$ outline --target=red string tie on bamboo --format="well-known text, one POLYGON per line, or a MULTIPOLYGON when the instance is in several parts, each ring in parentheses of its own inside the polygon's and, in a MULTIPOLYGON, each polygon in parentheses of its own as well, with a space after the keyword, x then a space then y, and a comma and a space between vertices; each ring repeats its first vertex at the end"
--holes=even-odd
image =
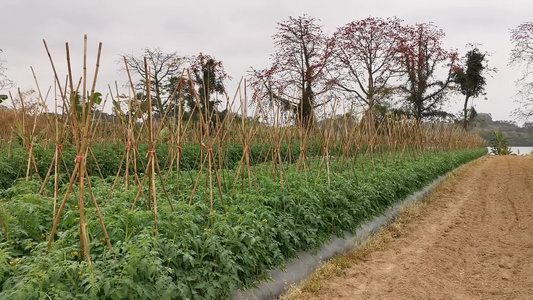
POLYGON ((360 144, 357 144, 356 146, 357 150, 360 150, 360 144))
POLYGON ((154 150, 149 150, 147 153, 146 157, 147 157, 151 154, 155 154, 157 152, 154 150))
POLYGON ((84 157, 83 155, 79 155, 75 157, 74 162, 75 163, 81 163, 83 161, 84 157))
POLYGON ((183 152, 183 148, 179 145, 177 145, 176 148, 181 152, 183 152))
POLYGON ((202 145, 208 152, 212 152, 213 149, 207 146, 203 145, 202 145))
POLYGON ((324 146, 324 151, 327 151, 328 149, 328 147, 326 146, 324 146))
POLYGON ((130 150, 130 143, 128 143, 125 148, 126 150, 130 150))
POLYGON ((250 147, 251 146, 247 145, 244 147, 244 151, 246 152, 250 152, 250 147))
POLYGON ((304 147, 301 147, 300 150, 302 152, 305 150, 304 147))
POLYGON ((57 145, 57 147, 56 147, 58 151, 62 152, 63 148, 62 145, 57 145))
POLYGON ((27 146, 28 150, 33 149, 33 145, 29 145, 27 146))

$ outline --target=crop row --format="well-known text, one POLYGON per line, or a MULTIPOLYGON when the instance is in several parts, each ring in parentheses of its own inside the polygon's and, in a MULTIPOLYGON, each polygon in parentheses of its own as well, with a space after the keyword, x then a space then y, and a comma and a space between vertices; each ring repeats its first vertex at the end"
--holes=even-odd
MULTIPOLYGON (((90 175, 101 175, 105 178, 115 176, 119 169, 125 150, 125 144, 96 144, 91 148, 92 154, 87 156, 87 170, 90 175)), ((24 147, 15 146, 11 151, 0 149, 0 190, 9 188, 17 179, 24 177, 27 171, 28 149, 24 147)), ((202 147, 196 143, 188 143, 180 146, 181 155, 180 170, 199 170, 201 163, 202 147)), ((233 169, 241 160, 243 153, 243 148, 241 144, 233 143, 217 149, 216 162, 221 159, 223 168, 233 169)), ((55 147, 34 146, 33 152, 39 176, 44 179, 49 169, 55 152, 55 147)), ((250 144, 251 161, 252 165, 265 162, 271 158, 273 146, 261 143, 250 144)), ((60 164, 61 172, 72 171, 75 165, 74 160, 77 155, 75 146, 64 144, 61 148, 62 158, 60 164)), ((299 142, 289 144, 284 142, 280 147, 281 159, 290 163, 299 157, 301 149, 299 142)), ((171 149, 169 145, 163 144, 157 146, 156 153, 161 170, 168 170, 169 154, 171 149)), ((148 160, 146 154, 148 150, 148 144, 140 144, 137 149, 136 162, 138 166, 138 174, 143 173, 148 160)), ((311 157, 322 155, 323 150, 320 144, 316 142, 309 142, 306 147, 306 155, 311 157)), ((334 156, 342 154, 343 148, 333 143, 329 154, 334 156)), ((364 153, 368 144, 362 144, 359 151, 364 153)), ((382 146, 379 151, 385 151, 387 146, 382 146)), ((32 166, 30 175, 35 172, 32 166)), ((131 152, 133 156, 133 146, 131 152)))
MULTIPOLYGON (((249 287, 259 280, 266 280, 269 269, 280 267, 289 259, 295 257, 298 251, 315 249, 335 235, 342 236, 345 231, 354 232, 361 222, 383 211, 386 207, 422 187, 438 176, 486 153, 486 149, 469 149, 443 152, 435 152, 396 159, 392 157, 358 162, 353 169, 332 173, 329 186, 324 174, 318 176, 316 169, 305 175, 290 165, 286 171, 291 186, 281 186, 279 182, 272 179, 268 167, 260 164, 254 167, 259 193, 252 189, 237 193, 225 188, 224 205, 219 201, 215 201, 215 210, 211 211, 206 199, 208 190, 200 188, 189 207, 184 196, 189 194, 193 186, 183 181, 183 194, 171 194, 170 198, 175 210, 171 211, 164 196, 160 194, 159 223, 158 236, 154 235, 153 213, 140 208, 129 210, 136 192, 119 187, 112 199, 106 200, 111 183, 93 179, 93 188, 106 224, 114 250, 108 250, 93 206, 89 200, 85 203, 92 262, 89 266, 79 253, 79 216, 75 199, 69 199, 53 246, 46 255, 46 243, 52 223, 52 198, 38 195, 40 184, 36 181, 20 181, 10 188, 0 193, 0 299, 227 299, 235 289, 249 287)), ((194 177, 197 171, 183 171, 182 177, 194 177)))

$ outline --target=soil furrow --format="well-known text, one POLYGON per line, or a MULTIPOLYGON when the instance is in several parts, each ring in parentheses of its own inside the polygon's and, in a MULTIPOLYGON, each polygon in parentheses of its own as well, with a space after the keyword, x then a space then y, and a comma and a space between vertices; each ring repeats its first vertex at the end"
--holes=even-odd
POLYGON ((368 255, 364 261, 345 270, 342 275, 321 283, 321 289, 315 294, 304 292, 299 299, 532 299, 533 295, 533 222, 533 157, 502 156, 498 157, 486 157, 448 181, 442 186, 418 219, 405 225, 398 237, 383 248, 368 255))

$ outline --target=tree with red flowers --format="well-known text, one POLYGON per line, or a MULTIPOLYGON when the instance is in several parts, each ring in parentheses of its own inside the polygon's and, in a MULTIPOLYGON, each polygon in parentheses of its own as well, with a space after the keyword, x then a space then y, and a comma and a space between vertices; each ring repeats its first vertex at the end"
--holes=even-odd
POLYGON ((456 53, 452 51, 448 51, 443 48, 442 41, 445 35, 443 31, 432 24, 423 23, 405 27, 401 43, 399 49, 401 56, 399 62, 402 69, 404 81, 399 87, 399 90, 406 95, 406 100, 407 108, 414 117, 419 120, 426 117, 444 117, 449 114, 441 110, 441 108, 446 99, 452 79, 453 70, 456 66, 458 58, 456 53), (444 68, 442 78, 438 78, 440 73, 439 68, 444 68))
POLYGON ((510 60, 510 64, 516 66, 520 65, 524 67, 522 76, 516 83, 519 88, 519 92, 518 94, 521 98, 520 102, 524 105, 515 113, 519 116, 526 118, 533 116, 533 35, 533 22, 526 22, 510 30, 510 38, 514 47, 511 52, 510 60))
POLYGON ((370 17, 362 20, 352 22, 338 29, 334 35, 335 46, 334 48, 336 68, 339 72, 335 84, 340 90, 354 95, 357 100, 365 104, 370 117, 375 105, 390 95, 392 90, 389 80, 399 74, 399 68, 397 63, 400 55, 399 48, 402 26, 399 19, 395 18, 383 19, 370 17))
POLYGON ((332 42, 323 32, 321 27, 314 18, 305 15, 297 18, 290 17, 287 21, 278 23, 277 33, 273 37, 276 51, 271 57, 272 65, 269 69, 257 70, 252 70, 251 84, 256 92, 254 97, 274 103, 278 103, 286 109, 291 109, 296 113, 302 127, 313 122, 313 112, 315 108, 325 105, 330 99, 324 95, 331 90, 331 83, 328 79, 326 68, 330 62, 332 51, 332 42))

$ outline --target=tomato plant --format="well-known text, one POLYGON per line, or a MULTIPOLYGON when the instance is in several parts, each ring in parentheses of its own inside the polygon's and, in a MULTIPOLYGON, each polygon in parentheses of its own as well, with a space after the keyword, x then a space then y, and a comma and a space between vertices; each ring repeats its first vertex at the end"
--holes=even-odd
MULTIPOLYGON (((46 240, 51 228, 52 198, 39 195, 40 184, 36 181, 21 181, 0 193, 0 214, 3 224, 0 228, 0 298, 17 299, 61 298, 66 299, 213 299, 229 298, 235 289, 253 286, 255 282, 268 278, 268 270, 282 266, 287 260, 296 256, 298 251, 315 249, 330 239, 332 235, 342 236, 345 231, 354 232, 361 222, 384 211, 389 205, 419 189, 438 176, 462 164, 486 153, 485 148, 442 152, 428 152, 398 160, 392 156, 373 161, 364 160, 354 169, 347 169, 334 173, 328 186, 325 173, 317 177, 317 170, 312 170, 308 179, 292 165, 287 165, 286 173, 291 179, 290 189, 283 187, 270 176, 270 163, 258 164, 254 167, 259 187, 259 194, 253 191, 237 192, 229 188, 224 190, 225 207, 218 200, 212 213, 205 200, 207 189, 200 188, 191 207, 181 195, 171 194, 174 212, 165 201, 161 201, 158 235, 154 236, 152 212, 139 208, 130 211, 135 192, 118 187, 113 199, 107 199, 110 182, 93 179, 93 185, 113 246, 112 251, 107 248, 93 204, 86 202, 87 224, 93 265, 87 264, 78 252, 78 212, 74 207, 76 202, 74 194, 69 200, 53 246, 46 255, 46 240)), ((183 178, 195 177, 198 170, 184 170, 183 178)), ((192 185, 183 184, 184 193, 190 192, 192 185)))

